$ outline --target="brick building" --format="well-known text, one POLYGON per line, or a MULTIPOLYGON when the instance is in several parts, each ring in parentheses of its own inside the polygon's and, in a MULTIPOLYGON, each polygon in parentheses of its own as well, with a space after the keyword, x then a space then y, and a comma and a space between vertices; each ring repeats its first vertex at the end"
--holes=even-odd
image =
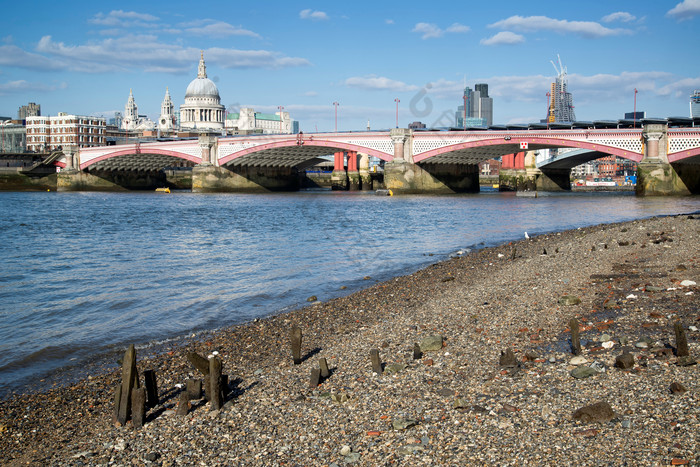
POLYGON ((26 121, 27 141, 27 151, 44 152, 66 146, 90 147, 106 145, 106 122, 104 118, 84 116, 71 115, 60 113, 56 116, 39 116, 27 117, 26 121))

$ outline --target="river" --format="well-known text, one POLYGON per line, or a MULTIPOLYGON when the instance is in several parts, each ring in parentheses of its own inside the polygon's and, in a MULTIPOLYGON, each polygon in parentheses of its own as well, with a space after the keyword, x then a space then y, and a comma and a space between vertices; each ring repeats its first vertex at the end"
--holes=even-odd
POLYGON ((99 358, 112 358, 131 342, 144 346, 242 322, 305 305, 310 295, 326 300, 388 278, 410 272, 454 254, 522 238, 527 231, 530 235, 659 215, 700 211, 700 197, 639 198, 631 194, 569 193, 529 198, 490 191, 472 195, 379 197, 371 193, 309 192, 264 195, 171 193, 0 193, 0 228, 3 261, 0 270, 0 396, 38 386, 38 381, 67 368, 79 369, 99 358))

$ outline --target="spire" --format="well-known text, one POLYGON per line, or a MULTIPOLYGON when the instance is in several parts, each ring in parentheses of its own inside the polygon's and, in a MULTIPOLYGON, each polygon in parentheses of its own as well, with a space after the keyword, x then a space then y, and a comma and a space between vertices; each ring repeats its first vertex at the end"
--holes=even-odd
POLYGON ((198 78, 207 78, 205 62, 204 61, 203 55, 203 51, 200 51, 200 58, 198 70, 198 78))

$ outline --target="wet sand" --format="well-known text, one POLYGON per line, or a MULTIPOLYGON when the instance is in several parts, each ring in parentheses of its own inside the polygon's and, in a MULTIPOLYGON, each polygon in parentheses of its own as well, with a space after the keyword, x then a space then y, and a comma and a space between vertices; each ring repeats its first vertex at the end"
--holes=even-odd
POLYGON ((120 380, 119 373, 97 374, 69 386, 3 400, 0 418, 0 462, 4 465, 453 465, 538 465, 554 463, 593 465, 696 465, 700 460, 700 422, 699 367, 675 356, 674 322, 682 323, 692 360, 700 358, 700 312, 697 283, 700 278, 700 215, 682 215, 591 227, 526 239, 441 262, 409 275, 398 277, 347 296, 209 334, 138 361, 139 370, 156 369, 161 403, 150 411, 143 429, 115 426, 113 419, 113 389, 120 380), (187 416, 175 416, 179 387, 189 378, 202 378, 185 357, 186 350, 205 356, 217 351, 232 384, 225 408, 213 412, 205 400, 193 401, 187 416), (575 410, 599 402, 607 403, 613 411, 597 422, 573 419, 575 410), (574 316, 580 322, 583 362, 573 365, 568 324, 574 316), (302 364, 292 363, 289 336, 291 325, 302 327, 302 364), (309 378, 320 357, 326 358, 333 373, 317 387, 309 388, 309 378), (443 346, 414 360, 414 344, 429 336, 442 336, 443 346), (368 352, 376 347, 385 366, 381 376, 373 372, 368 352), (615 358, 624 352, 634 356, 632 369, 615 368, 615 358), (516 362, 500 366, 501 353, 511 349, 516 362), (586 378, 572 377, 572 369, 593 367, 586 378), (671 392, 671 383, 682 385, 686 392, 671 392), (567 304, 563 296, 574 296, 576 304, 567 304))

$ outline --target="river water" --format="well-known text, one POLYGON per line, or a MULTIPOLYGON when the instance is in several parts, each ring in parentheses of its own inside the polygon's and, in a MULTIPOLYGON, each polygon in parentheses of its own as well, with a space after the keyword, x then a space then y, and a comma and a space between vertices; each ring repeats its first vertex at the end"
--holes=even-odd
POLYGON ((638 198, 631 194, 570 193, 522 199, 511 193, 485 192, 476 195, 379 197, 369 193, 315 192, 264 195, 171 193, 34 193, 0 193, 0 226, 2 261, 0 272, 0 396, 37 385, 37 380, 64 368, 78 368, 95 359, 112 357, 130 343, 142 345, 230 325, 305 305, 311 294, 324 301, 386 278, 414 271, 457 252, 494 245, 536 234, 659 215, 700 211, 700 197, 638 198))

